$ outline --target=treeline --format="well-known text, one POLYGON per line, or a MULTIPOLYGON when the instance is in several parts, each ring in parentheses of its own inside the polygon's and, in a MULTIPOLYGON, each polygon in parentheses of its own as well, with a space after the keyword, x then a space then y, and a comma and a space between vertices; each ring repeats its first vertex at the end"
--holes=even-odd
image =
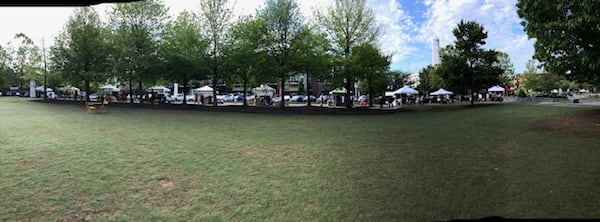
MULTIPOLYGON (((383 54, 377 44, 379 29, 372 9, 367 6, 365 0, 336 0, 332 6, 316 12, 314 21, 306 21, 295 0, 266 0, 254 15, 235 17, 232 2, 228 0, 201 0, 201 11, 184 11, 174 18, 169 18, 167 7, 159 0, 148 0, 129 3, 115 4, 110 10, 107 21, 102 20, 94 7, 82 7, 75 10, 57 37, 50 43, 47 52, 21 33, 15 37, 21 42, 17 48, 9 45, 0 49, 0 84, 3 88, 9 85, 24 87, 31 78, 41 83, 46 76, 46 85, 52 87, 67 85, 77 86, 88 92, 99 84, 110 83, 121 83, 132 92, 149 84, 177 82, 187 88, 192 81, 209 81, 213 89, 217 89, 217 83, 241 84, 245 90, 262 83, 277 82, 284 87, 287 77, 301 74, 307 79, 317 79, 334 87, 344 87, 348 89, 347 106, 351 106, 350 94, 354 93, 355 82, 364 81, 362 92, 372 95, 381 95, 384 91, 401 87, 409 74, 389 71, 391 56, 383 54)), ((308 93, 311 85, 304 89, 308 93)))

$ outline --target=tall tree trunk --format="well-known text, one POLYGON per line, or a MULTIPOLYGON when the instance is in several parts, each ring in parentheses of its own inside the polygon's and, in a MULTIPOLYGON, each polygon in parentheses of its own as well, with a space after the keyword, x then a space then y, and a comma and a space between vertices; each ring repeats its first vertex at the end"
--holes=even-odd
POLYGON ((473 72, 471 67, 471 75, 469 79, 470 83, 469 81, 469 85, 471 94, 471 105, 474 105, 474 99, 475 99, 473 95, 473 80, 474 70, 473 72))
POLYGON ((212 95, 213 95, 212 97, 213 107, 217 107, 217 98, 216 83, 217 79, 216 76, 213 76, 212 81, 212 85, 213 91, 212 95))
MULTIPOLYGON (((142 81, 140 80, 138 80, 138 85, 139 87, 138 88, 141 95, 142 93, 142 98, 144 98, 143 95, 144 94, 142 88, 143 90, 142 85, 142 81)), ((143 99, 140 103, 140 104, 144 103, 143 99)))
MULTIPOLYGON (((353 102, 351 101, 351 97, 350 95, 352 83, 350 74, 348 73, 347 66, 344 66, 344 70, 342 71, 346 72, 346 92, 344 96, 345 104, 345 105, 347 109, 351 109, 353 105, 353 102)), ((344 59, 349 57, 350 55, 350 41, 347 35, 346 40, 346 42, 344 52, 344 59)))
POLYGON ((242 91, 243 99, 243 106, 246 107, 247 105, 247 100, 246 98, 247 86, 248 79, 245 72, 243 75, 243 93, 242 91))
POLYGON ((346 78, 346 92, 344 96, 345 104, 346 108, 348 109, 352 109, 353 105, 353 103, 351 99, 351 88, 352 86, 351 79, 348 75, 346 78))
POLYGON ((23 68, 20 68, 19 75, 19 89, 20 91, 23 87, 23 78, 24 74, 23 72, 23 68))
POLYGON ((132 80, 130 77, 129 82, 129 87, 130 103, 133 104, 134 102, 134 96, 132 87, 133 83, 132 85, 132 80))
MULTIPOLYGON (((90 90, 90 83, 89 79, 86 78, 85 83, 86 97, 86 101, 91 101, 89 100, 90 90)), ((86 75, 87 77, 88 71, 88 65, 86 62, 84 65, 84 75, 86 75)), ((45 91, 44 93, 46 93, 45 91)))
POLYGON ((368 83, 368 87, 369 101, 369 107, 372 107, 373 106, 372 101, 372 97, 373 99, 372 94, 373 94, 372 90, 372 87, 370 75, 369 74, 367 79, 368 83))
POLYGON ((90 101, 89 97, 90 93, 89 94, 90 90, 90 84, 89 80, 85 80, 85 84, 86 96, 86 101, 90 101))
POLYGON ((280 108, 285 108, 284 92, 285 86, 285 77, 282 77, 280 81, 281 81, 281 91, 280 108))
POLYGON ((311 102, 310 95, 311 97, 310 90, 309 72, 307 70, 306 77, 306 87, 307 103, 307 107, 311 107, 311 102))
POLYGON ((182 104, 185 105, 187 104, 186 93, 187 90, 188 92, 188 82, 189 81, 185 80, 183 82, 184 86, 183 84, 184 88, 183 86, 183 99, 182 104))

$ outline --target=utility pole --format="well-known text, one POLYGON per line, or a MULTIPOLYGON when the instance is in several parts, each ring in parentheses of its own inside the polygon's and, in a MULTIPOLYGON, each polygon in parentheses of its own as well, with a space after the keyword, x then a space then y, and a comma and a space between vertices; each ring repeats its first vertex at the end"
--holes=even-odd
POLYGON ((43 93, 44 97, 44 100, 47 100, 47 70, 46 53, 44 37, 42 37, 42 42, 43 54, 44 72, 44 89, 43 93))

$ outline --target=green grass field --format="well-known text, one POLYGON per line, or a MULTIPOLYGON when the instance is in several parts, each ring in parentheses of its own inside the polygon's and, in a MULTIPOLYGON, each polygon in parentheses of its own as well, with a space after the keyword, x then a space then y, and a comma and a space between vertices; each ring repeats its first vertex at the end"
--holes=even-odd
POLYGON ((309 221, 422 221, 481 218, 491 216, 514 218, 600 218, 600 110, 522 105, 430 106, 396 114, 352 116, 297 115, 277 115, 121 108, 109 107, 106 114, 88 114, 83 106, 32 102, 16 98, 0 97, 0 221, 309 221))

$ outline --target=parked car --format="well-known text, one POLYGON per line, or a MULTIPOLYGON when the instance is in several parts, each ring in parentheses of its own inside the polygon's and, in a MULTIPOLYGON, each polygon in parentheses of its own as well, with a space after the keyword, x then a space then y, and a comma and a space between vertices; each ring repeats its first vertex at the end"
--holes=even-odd
POLYGON ((321 103, 321 102, 323 103, 327 103, 328 99, 329 99, 329 95, 321 95, 321 97, 320 95, 318 99, 317 97, 317 102, 321 103))
MULTIPOLYGON (((185 98, 186 98, 186 102, 189 103, 194 103, 196 99, 196 96, 194 95, 186 95, 185 98)), ((182 95, 181 98, 183 98, 182 95)))
POLYGON ((362 102, 363 100, 367 100, 367 96, 366 95, 362 95, 358 97, 357 97, 355 101, 358 102, 362 102))
POLYGON ((183 95, 182 93, 178 93, 177 95, 166 94, 165 97, 165 103, 167 103, 171 104, 175 102, 178 102, 183 100, 183 95))
POLYGON ((271 99, 273 103, 278 102, 282 101, 281 100, 280 97, 275 97, 271 98, 271 99))
MULTIPOLYGON (((235 98, 235 95, 231 94, 226 95, 222 96, 223 101, 226 102, 233 102, 235 98)), ((216 97, 219 98, 219 97, 220 96, 216 97)))
POLYGON ((57 95, 53 92, 51 91, 46 93, 48 94, 46 95, 48 99, 56 99, 57 97, 57 95))
POLYGON ((99 98, 97 93, 93 93, 89 95, 90 102, 91 101, 98 101, 98 97, 99 98))
POLYGON ((243 101, 245 98, 246 97, 242 94, 237 94, 233 95, 233 97, 234 101, 243 102, 243 101))
MULTIPOLYGON (((224 96, 226 95, 218 95, 217 94, 216 99, 217 104, 221 104, 224 103, 224 96)), ((212 104, 212 101, 207 102, 210 104, 212 104)))
POLYGON ((303 101, 303 102, 307 102, 307 101, 309 98, 311 102, 316 102, 317 98, 315 96, 311 95, 309 96, 304 96, 303 101))
POLYGON ((306 96, 303 95, 295 95, 291 97, 291 99, 290 97, 288 101, 291 102, 301 102, 305 101, 304 97, 306 96))

